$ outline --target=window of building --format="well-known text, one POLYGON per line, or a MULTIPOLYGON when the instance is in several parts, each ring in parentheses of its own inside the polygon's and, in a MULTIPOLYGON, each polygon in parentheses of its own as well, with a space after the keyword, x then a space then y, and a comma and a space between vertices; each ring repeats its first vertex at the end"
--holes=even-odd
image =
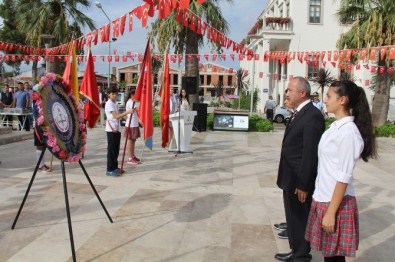
POLYGON ((228 86, 232 86, 233 80, 232 75, 228 75, 227 84, 228 86))
POLYGON ((211 75, 207 75, 207 85, 211 85, 211 75))
POLYGON ((120 80, 121 82, 126 81, 126 74, 124 73, 120 73, 120 80))
POLYGON ((223 84, 224 83, 223 78, 225 77, 223 75, 219 75, 219 82, 223 84))
POLYGON ((178 85, 178 75, 176 74, 174 74, 172 75, 173 79, 173 85, 178 85))
POLYGON ((321 0, 310 0, 309 9, 309 23, 321 23, 321 0))
POLYGON ((200 75, 199 77, 200 81, 200 85, 204 85, 204 75, 200 75))

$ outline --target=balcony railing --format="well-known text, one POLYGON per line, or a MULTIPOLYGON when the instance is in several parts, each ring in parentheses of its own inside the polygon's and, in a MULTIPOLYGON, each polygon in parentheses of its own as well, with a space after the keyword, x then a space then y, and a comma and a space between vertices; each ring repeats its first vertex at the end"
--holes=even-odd
POLYGON ((287 31, 292 31, 292 22, 290 18, 288 17, 265 17, 267 18, 263 19, 264 23, 262 29, 265 30, 287 31))

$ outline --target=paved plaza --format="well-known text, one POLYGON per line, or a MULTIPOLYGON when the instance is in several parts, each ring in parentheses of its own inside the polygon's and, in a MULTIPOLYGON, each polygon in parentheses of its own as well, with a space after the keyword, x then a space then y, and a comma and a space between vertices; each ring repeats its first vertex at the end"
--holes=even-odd
MULTIPOLYGON (((275 261, 274 253, 289 251, 287 240, 277 238, 273 224, 284 221, 282 193, 275 184, 276 180, 283 130, 268 133, 222 132, 205 132, 193 134, 192 142, 193 154, 181 154, 177 156, 160 148, 160 131, 155 129, 154 151, 144 151, 143 163, 136 166, 127 165, 123 177, 109 177, 105 176, 106 158, 106 138, 103 128, 88 130, 88 146, 83 162, 114 222, 110 223, 89 185, 78 164, 66 164, 71 216, 78 261, 258 261, 275 261)), ((33 139, 0 146, 0 248, 0 261, 71 261, 71 254, 60 165, 58 159, 53 161, 53 173, 38 173, 15 230, 10 229, 32 174, 35 163, 33 139)), ((395 138, 378 138, 380 159, 368 163, 358 162, 355 173, 355 183, 360 212, 361 240, 357 258, 347 261, 393 261, 395 242, 395 138)), ((324 261, 320 253, 313 253, 313 262, 324 261)), ((137 143, 139 155, 143 146, 140 138, 137 143)))

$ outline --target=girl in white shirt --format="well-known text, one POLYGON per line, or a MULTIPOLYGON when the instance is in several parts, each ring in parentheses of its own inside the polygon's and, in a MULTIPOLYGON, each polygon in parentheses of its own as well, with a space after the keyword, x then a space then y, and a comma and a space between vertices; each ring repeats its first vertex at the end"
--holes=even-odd
POLYGON ((135 144, 136 140, 140 137, 139 120, 138 111, 139 103, 138 101, 134 101, 133 98, 135 93, 135 89, 131 89, 129 94, 128 96, 128 100, 126 104, 126 110, 133 110, 133 114, 130 114, 127 116, 125 128, 125 138, 127 135, 128 139, 127 144, 128 159, 127 163, 130 164, 134 165, 140 163, 140 159, 135 156, 135 144))
POLYGON ((181 103, 180 106, 180 111, 189 111, 190 109, 190 107, 188 95, 185 89, 183 89, 181 90, 180 103, 181 103))
POLYGON ((351 81, 346 80, 342 81, 335 81, 328 89, 324 102, 328 112, 335 114, 336 120, 322 136, 318 148, 318 171, 312 203, 305 235, 307 241, 310 241, 312 250, 321 251, 326 261, 345 261, 345 256, 354 257, 359 243, 359 227, 358 212, 353 183, 353 172, 356 162, 361 158, 367 162, 369 158, 376 158, 376 146, 369 105, 364 90, 351 81))

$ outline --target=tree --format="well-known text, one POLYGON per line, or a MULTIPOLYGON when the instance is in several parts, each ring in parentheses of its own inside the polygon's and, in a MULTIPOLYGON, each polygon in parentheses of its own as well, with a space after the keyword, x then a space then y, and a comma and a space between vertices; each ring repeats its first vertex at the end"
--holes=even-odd
MULTIPOLYGON (((348 48, 377 47, 395 44, 395 1, 391 0, 342 0, 338 14, 340 22, 351 27, 349 31, 341 35, 338 44, 339 49, 348 48)), ((394 73, 389 74, 386 70, 381 74, 375 73, 372 89, 374 90, 374 96, 372 110, 373 125, 375 126, 384 124, 387 120, 389 107, 390 89, 394 81, 394 73)), ((391 66, 391 62, 384 58, 382 60, 379 54, 377 60, 377 66, 391 66)))
MULTIPOLYGON (((152 41, 156 40, 159 51, 163 53, 169 48, 171 43, 177 54, 184 54, 184 50, 186 56, 189 54, 199 54, 199 46, 203 46, 203 36, 182 25, 176 21, 176 11, 174 10, 170 16, 164 19, 158 19, 152 24, 151 37, 152 41)), ((194 0, 190 2, 189 9, 198 16, 204 19, 213 27, 225 35, 228 31, 228 23, 222 15, 219 5, 220 0, 208 0, 202 4, 199 4, 194 0)), ((192 55, 192 59, 185 59, 185 76, 190 77, 195 77, 199 80, 199 74, 198 61, 196 57, 192 55)), ((190 95, 190 103, 198 103, 198 93, 190 95)), ((222 51, 221 46, 209 40, 215 50, 218 52, 222 51)), ((232 4, 233 0, 224 0, 232 4)))
MULTIPOLYGON (((15 13, 17 13, 17 8, 16 1, 12 0, 4 0, 2 4, 0 4, 0 15, 3 19, 3 25, 0 29, 0 40, 10 43, 20 44, 25 45, 25 38, 24 34, 17 30, 17 22, 16 18, 15 13)), ((10 60, 6 61, 2 58, 0 62, 0 68, 5 63, 10 66, 15 68, 19 68, 21 62, 18 60, 14 61, 10 60)), ((16 54, 15 50, 9 51, 3 50, 5 54, 9 53, 16 54)))
MULTIPOLYGON (((80 27, 87 26, 93 31, 95 28, 93 20, 80 11, 81 8, 90 8, 90 0, 69 0, 65 1, 53 0, 44 1, 38 0, 20 0, 16 14, 18 23, 17 26, 19 30, 25 34, 27 44, 34 47, 43 47, 43 35, 47 35, 54 36, 50 43, 54 46, 69 42, 74 39, 82 35, 80 27)), ((58 64, 54 66, 54 72, 61 73, 58 64)))
POLYGON ((324 89, 326 86, 330 86, 330 84, 336 79, 330 74, 332 73, 328 70, 323 68, 320 68, 316 77, 312 79, 313 83, 314 83, 319 86, 319 87, 321 90, 321 96, 323 99, 324 95, 324 89))
POLYGON ((239 96, 238 103, 238 110, 240 110, 240 101, 241 101, 240 97, 243 91, 244 90, 248 88, 248 81, 246 80, 249 74, 247 70, 244 70, 241 68, 236 71, 236 80, 235 87, 237 91, 237 95, 239 96))

